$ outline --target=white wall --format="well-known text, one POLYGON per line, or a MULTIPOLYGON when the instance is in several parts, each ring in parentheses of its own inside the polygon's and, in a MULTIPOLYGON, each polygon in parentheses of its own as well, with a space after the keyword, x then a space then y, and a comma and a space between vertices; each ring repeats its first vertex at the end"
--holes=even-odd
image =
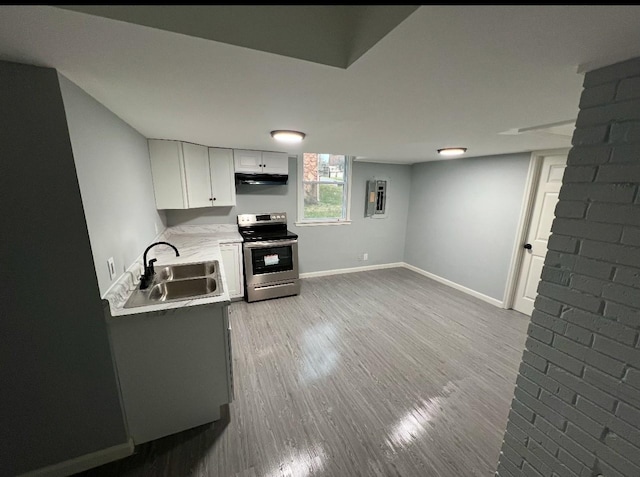
POLYGON ((109 256, 114 258, 117 272, 116 279, 140 255, 157 234, 164 229, 164 214, 156 210, 152 183, 147 139, 68 79, 59 74, 59 78, 76 168, 100 292, 104 294, 113 281, 109 278, 107 263, 109 256))
POLYGON ((413 165, 405 257, 406 262, 421 269, 501 301, 503 297, 521 208, 530 154, 518 154, 438 161, 413 165))
POLYGON ((167 210, 167 225, 219 223, 237 223, 237 215, 245 213, 286 212, 288 216, 289 229, 299 235, 299 257, 301 273, 399 262, 403 261, 409 194, 411 166, 400 165, 354 162, 352 180, 351 225, 302 227, 295 227, 297 208, 297 160, 289 158, 289 182, 287 186, 256 186, 238 185, 237 190, 237 206, 211 209, 167 210), (366 180, 375 176, 389 178, 388 217, 384 219, 364 218, 366 180), (364 252, 368 253, 369 261, 358 261, 358 255, 364 252))

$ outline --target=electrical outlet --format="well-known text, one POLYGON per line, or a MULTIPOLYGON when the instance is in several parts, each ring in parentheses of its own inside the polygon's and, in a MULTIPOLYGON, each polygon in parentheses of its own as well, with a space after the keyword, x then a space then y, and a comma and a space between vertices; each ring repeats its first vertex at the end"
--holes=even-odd
POLYGON ((114 259, 113 257, 110 257, 107 262, 109 272, 110 280, 114 279, 116 275, 116 271, 114 259))
POLYGON ((367 261, 368 259, 368 253, 363 253, 362 255, 362 259, 363 261, 367 261))

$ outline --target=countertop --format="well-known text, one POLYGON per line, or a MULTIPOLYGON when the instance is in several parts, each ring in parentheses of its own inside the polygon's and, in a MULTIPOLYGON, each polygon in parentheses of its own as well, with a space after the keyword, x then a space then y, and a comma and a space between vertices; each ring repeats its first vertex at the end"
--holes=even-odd
POLYGON ((142 257, 144 250, 134 263, 110 288, 103 297, 109 304, 111 316, 115 317, 145 313, 213 303, 226 304, 230 303, 227 283, 219 245, 223 243, 239 243, 243 241, 236 224, 215 224, 211 225, 190 225, 170 227, 149 243, 164 241, 171 243, 178 249, 180 256, 176 257, 173 249, 165 245, 159 245, 152 248, 147 255, 147 261, 156 257, 155 267, 171 264, 180 264, 214 260, 219 262, 223 293, 217 296, 169 302, 131 308, 123 308, 126 302, 139 283, 139 279, 143 272, 142 257))

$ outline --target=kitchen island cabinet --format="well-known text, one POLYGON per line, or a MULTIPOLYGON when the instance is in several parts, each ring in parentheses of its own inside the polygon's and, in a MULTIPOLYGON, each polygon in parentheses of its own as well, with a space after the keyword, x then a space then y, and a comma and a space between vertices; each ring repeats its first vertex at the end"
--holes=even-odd
POLYGON ((203 226, 177 226, 169 228, 157 237, 155 241, 167 241, 181 252, 177 258, 172 247, 155 247, 148 251, 148 259, 157 259, 156 267, 199 262, 217 261, 220 268, 219 283, 221 295, 169 301, 128 308, 124 306, 137 288, 143 268, 141 258, 136 261, 105 295, 105 310, 127 423, 134 443, 138 444, 220 419, 220 407, 233 399, 233 379, 230 328, 228 314, 230 299, 237 290, 235 283, 239 279, 233 269, 234 255, 230 255, 232 265, 227 269, 223 247, 231 247, 240 250, 242 239, 235 225, 222 224, 203 226))

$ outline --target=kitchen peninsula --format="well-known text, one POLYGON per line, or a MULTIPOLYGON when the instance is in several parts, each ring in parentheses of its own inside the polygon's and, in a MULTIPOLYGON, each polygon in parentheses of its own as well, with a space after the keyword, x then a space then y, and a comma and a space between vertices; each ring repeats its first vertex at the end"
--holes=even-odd
POLYGON ((104 296, 103 304, 111 338, 129 430, 135 445, 220 419, 220 406, 233 401, 233 380, 228 307, 230 302, 229 281, 221 248, 238 246, 243 241, 235 226, 226 225, 173 227, 166 230, 154 240, 170 243, 178 249, 180 255, 176 256, 174 249, 165 245, 158 245, 149 250, 147 260, 156 259, 155 267, 202 262, 214 262, 218 268, 216 293, 210 296, 158 302, 134 307, 125 307, 127 300, 136 290, 143 267, 142 260, 137 260, 104 296))

